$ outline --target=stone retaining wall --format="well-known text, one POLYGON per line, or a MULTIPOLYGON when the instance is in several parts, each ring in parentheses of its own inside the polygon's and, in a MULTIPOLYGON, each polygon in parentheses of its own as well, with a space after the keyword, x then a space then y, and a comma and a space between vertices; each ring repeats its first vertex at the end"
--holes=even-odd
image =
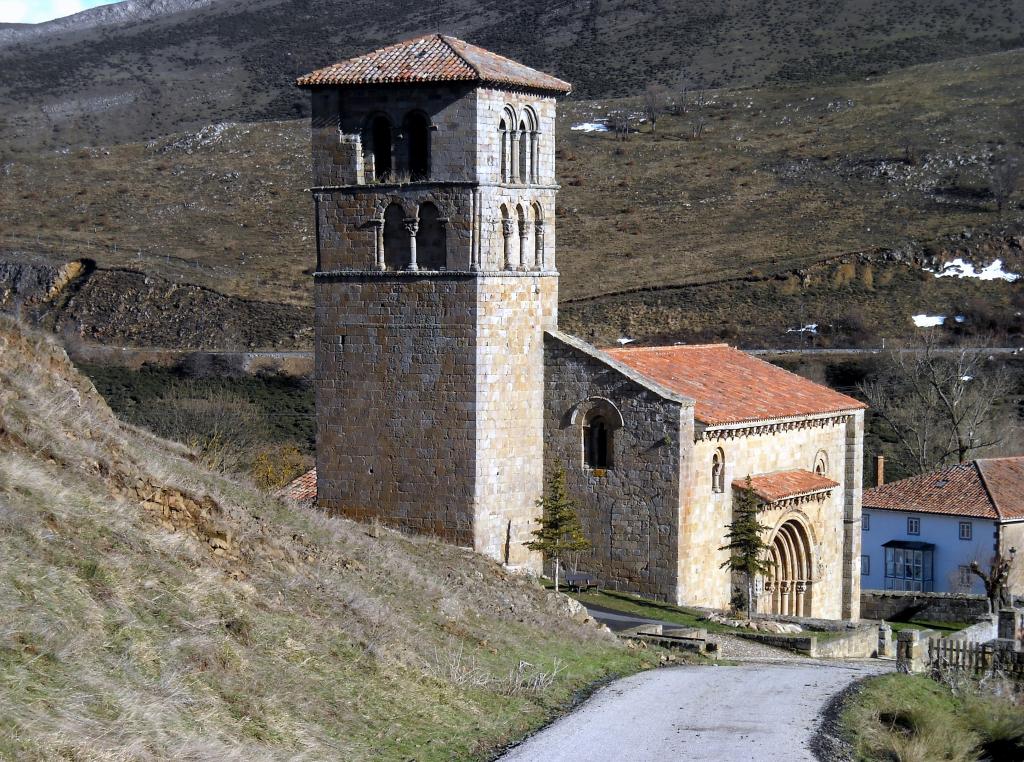
POLYGON ((988 614, 988 604, 986 598, 981 595, 938 593, 923 593, 865 590, 861 592, 861 616, 866 619, 885 620, 899 620, 916 619, 939 622, 972 622, 988 614))

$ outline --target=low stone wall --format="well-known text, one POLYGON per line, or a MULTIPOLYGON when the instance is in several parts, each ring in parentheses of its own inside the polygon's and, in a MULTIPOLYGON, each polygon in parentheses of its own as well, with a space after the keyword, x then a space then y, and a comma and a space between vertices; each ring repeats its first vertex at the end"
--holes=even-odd
POLYGON ((988 602, 984 595, 977 595, 942 593, 924 593, 866 590, 861 591, 861 617, 867 619, 900 621, 898 620, 917 619, 939 622, 973 622, 988 614, 988 602))
POLYGON ((845 636, 817 643, 812 655, 817 657, 834 658, 867 658, 873 656, 878 651, 878 628, 874 623, 860 626, 845 636))
POLYGON ((997 617, 993 616, 989 617, 965 629, 947 636, 947 639, 954 640, 959 640, 971 642, 980 642, 984 643, 997 637, 997 617))
POLYGON ((797 652, 809 656, 816 655, 817 639, 814 635, 802 636, 795 636, 777 635, 753 632, 748 633, 738 632, 734 634, 741 638, 758 642, 778 648, 797 652))

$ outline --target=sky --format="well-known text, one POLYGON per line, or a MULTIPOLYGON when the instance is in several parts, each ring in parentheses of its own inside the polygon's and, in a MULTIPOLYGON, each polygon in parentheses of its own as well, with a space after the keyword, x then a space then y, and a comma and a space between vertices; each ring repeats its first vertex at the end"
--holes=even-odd
POLYGON ((100 5, 109 4, 117 0, 0 0, 0 22, 13 23, 36 23, 66 16, 100 5))

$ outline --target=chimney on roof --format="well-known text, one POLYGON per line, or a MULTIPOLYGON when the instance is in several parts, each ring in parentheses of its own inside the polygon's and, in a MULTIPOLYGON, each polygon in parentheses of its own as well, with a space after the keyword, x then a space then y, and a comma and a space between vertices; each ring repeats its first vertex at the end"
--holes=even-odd
POLYGON ((882 486, 885 482, 885 465, 884 456, 878 454, 875 458, 876 480, 876 486, 882 486))

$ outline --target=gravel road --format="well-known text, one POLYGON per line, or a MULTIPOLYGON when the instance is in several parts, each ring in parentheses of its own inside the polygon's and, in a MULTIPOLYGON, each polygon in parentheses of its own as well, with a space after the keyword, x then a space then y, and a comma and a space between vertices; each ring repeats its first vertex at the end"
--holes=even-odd
POLYGON ((789 663, 745 663, 738 666, 685 666, 645 672, 611 683, 573 712, 501 756, 502 762, 537 762, 627 760, 633 762, 678 759, 730 762, 815 760, 809 745, 818 727, 822 711, 830 698, 855 680, 890 670, 892 665, 875 661, 832 661, 800 659, 789 663))

